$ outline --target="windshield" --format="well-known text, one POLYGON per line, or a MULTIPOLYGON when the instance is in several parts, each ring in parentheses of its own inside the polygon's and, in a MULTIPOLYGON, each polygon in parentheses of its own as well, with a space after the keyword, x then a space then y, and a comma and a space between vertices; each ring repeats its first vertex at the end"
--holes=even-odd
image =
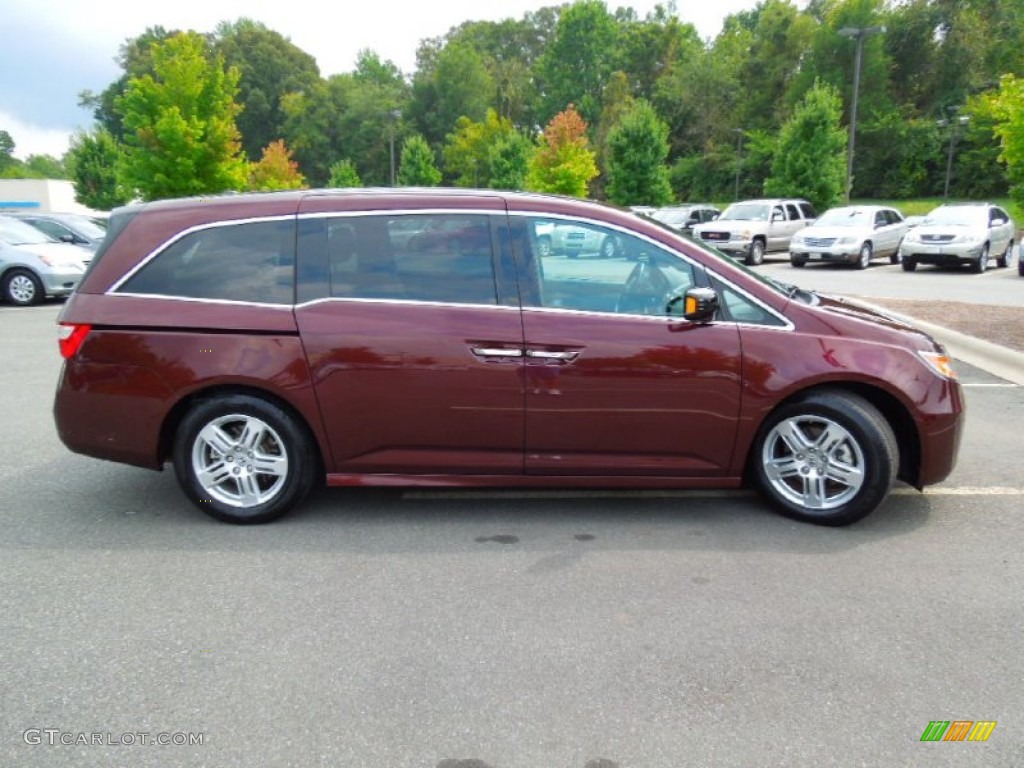
POLYGON ((985 225, 987 213, 984 208, 970 207, 951 207, 939 207, 928 214, 922 223, 926 225, 936 224, 945 225, 972 226, 985 225))
POLYGON ((684 209, 682 210, 667 210, 657 211, 651 215, 652 218, 672 226, 678 226, 684 224, 688 221, 690 215, 691 209, 684 209))
POLYGON ((767 204, 751 203, 740 203, 730 205, 722 214, 718 220, 748 220, 769 221, 771 206, 767 204))
POLYGON ((0 217, 0 241, 8 245, 29 245, 54 242, 54 240, 27 223, 8 217, 0 217))
POLYGON ((828 211, 814 222, 814 226, 851 227, 859 227, 870 226, 873 222, 873 213, 864 209, 852 208, 836 208, 828 211))
POLYGON ((94 219, 86 216, 74 216, 58 220, 67 224, 89 239, 94 239, 98 240, 103 238, 105 234, 105 228, 100 226, 94 219))

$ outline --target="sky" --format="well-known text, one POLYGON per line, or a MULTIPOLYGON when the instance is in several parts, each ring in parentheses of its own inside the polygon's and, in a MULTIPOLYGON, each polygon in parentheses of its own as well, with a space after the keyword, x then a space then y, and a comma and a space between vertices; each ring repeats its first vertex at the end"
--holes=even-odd
MULTIPOLYGON (((221 22, 247 17, 264 23, 316 58, 323 77, 353 70, 358 51, 368 47, 409 74, 415 69, 415 52, 422 39, 441 36, 464 21, 520 18, 528 11, 560 4, 560 0, 385 0, 288 3, 277 0, 178 0, 156 3, 134 0, 0 0, 0 130, 6 130, 15 142, 14 156, 24 159, 31 154, 64 155, 72 132, 92 127, 92 113, 78 106, 78 96, 83 90, 102 91, 122 74, 114 60, 122 43, 152 26, 210 32, 221 22)), ((754 7, 757 0, 675 0, 679 19, 693 24, 704 38, 716 37, 727 14, 754 7)), ((656 0, 607 0, 609 9, 631 5, 642 19, 655 7, 656 0)))

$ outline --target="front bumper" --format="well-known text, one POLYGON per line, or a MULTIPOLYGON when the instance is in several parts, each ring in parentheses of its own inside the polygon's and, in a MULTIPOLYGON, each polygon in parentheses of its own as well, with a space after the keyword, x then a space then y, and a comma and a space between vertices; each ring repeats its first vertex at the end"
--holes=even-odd
POLYGON ((49 270, 49 271, 38 273, 44 285, 45 293, 49 296, 69 296, 81 280, 83 276, 84 272, 80 270, 49 270))
POLYGON ((849 246, 833 246, 821 248, 810 248, 805 246, 791 247, 789 252, 790 260, 851 263, 855 262, 859 254, 859 246, 855 245, 849 246))
POLYGON ((752 242, 752 239, 731 239, 727 241, 719 241, 701 238, 700 242, 716 249, 731 256, 744 258, 750 254, 752 242))
POLYGON ((918 263, 950 266, 978 262, 983 251, 983 243, 974 244, 952 243, 934 244, 914 242, 910 243, 904 242, 899 249, 903 261, 910 261, 918 263))

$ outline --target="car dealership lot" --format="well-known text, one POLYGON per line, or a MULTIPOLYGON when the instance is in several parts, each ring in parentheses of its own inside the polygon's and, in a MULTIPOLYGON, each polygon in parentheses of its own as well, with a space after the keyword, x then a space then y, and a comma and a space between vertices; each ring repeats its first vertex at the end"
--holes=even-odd
MULTIPOLYGON (((1020 647, 1024 483, 1019 474, 1019 434, 1024 421, 1024 390, 962 365, 969 412, 959 465, 949 480, 923 495, 902 486, 874 515, 849 529, 823 529, 774 516, 755 494, 324 491, 296 514, 268 527, 240 528, 211 522, 187 503, 172 477, 68 454, 56 438, 49 409, 59 365, 54 325, 59 303, 26 309, 0 308, 0 385, 4 394, 0 472, 4 486, 0 630, 0 765, 370 765, 478 768, 722 765, 1020 765, 1024 717, 1020 647), (29 728, 76 734, 203 733, 204 744, 193 746, 26 744, 29 728), (931 720, 994 720, 999 723, 986 744, 921 744, 919 738, 931 720)), ((799 272, 784 266, 803 286, 832 273, 854 294, 850 270, 808 267, 799 272)), ((933 270, 908 275, 881 264, 855 276, 917 284, 933 270)), ((950 287, 981 280, 990 291, 1007 269, 979 276, 935 274, 950 287)))

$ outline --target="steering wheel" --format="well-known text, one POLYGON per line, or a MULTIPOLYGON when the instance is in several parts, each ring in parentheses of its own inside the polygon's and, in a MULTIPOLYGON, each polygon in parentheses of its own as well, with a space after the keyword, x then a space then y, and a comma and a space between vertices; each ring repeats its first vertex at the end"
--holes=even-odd
POLYGON ((666 296, 671 292, 671 284, 662 271, 646 257, 641 257, 630 273, 616 304, 616 312, 636 314, 659 314, 664 311, 666 296))

